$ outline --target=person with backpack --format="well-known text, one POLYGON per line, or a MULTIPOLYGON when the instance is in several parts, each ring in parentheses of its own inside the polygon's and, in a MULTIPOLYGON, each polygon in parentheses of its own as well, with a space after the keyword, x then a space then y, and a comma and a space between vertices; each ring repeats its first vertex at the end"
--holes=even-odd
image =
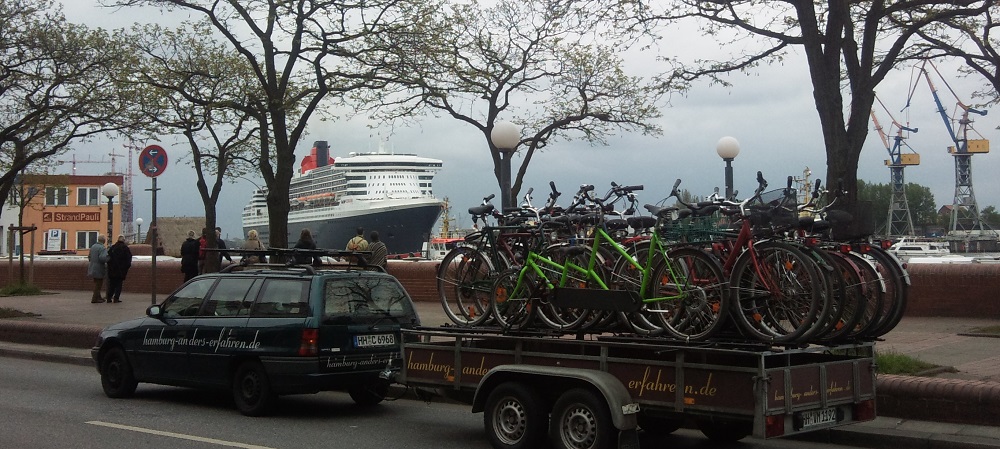
POLYGON ((356 236, 350 239, 345 248, 349 251, 367 251, 369 246, 369 242, 365 240, 364 235, 364 231, 363 227, 358 227, 356 236))

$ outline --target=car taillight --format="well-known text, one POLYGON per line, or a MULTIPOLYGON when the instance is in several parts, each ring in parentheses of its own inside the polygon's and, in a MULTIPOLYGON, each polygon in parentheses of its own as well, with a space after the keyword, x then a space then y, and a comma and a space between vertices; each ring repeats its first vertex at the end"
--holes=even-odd
POLYGON ((765 434, 766 438, 778 437, 785 434, 784 426, 785 424, 785 415, 770 415, 765 418, 765 434))
POLYGON ((876 419, 876 405, 875 400, 866 400, 854 405, 854 416, 857 421, 870 421, 876 419))
POLYGON ((303 356, 316 356, 318 353, 318 329, 304 329, 301 336, 300 347, 298 351, 298 355, 303 356))

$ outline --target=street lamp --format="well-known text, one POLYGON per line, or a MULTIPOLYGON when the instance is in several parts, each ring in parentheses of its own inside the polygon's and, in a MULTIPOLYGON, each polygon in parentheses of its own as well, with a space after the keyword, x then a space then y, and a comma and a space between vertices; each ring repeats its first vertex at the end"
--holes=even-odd
POLYGON ((104 196, 108 198, 108 244, 112 243, 113 235, 113 199, 120 193, 119 188, 116 184, 109 182, 102 187, 101 191, 104 196))
POLYGON ((137 227, 136 240, 135 244, 136 243, 140 243, 141 241, 141 227, 142 225, 144 220, 140 217, 135 219, 135 223, 137 227))
POLYGON ((726 162, 725 175, 725 194, 726 199, 730 199, 733 194, 733 177, 732 162, 739 153, 740 149, 739 142, 733 137, 727 136, 722 138, 718 141, 716 149, 719 156, 726 162))
POLYGON ((501 160, 501 211, 514 206, 511 196, 511 164, 510 160, 513 155, 515 149, 521 139, 521 131, 520 127, 510 122, 505 121, 501 121, 494 124, 493 128, 490 135, 490 139, 494 147, 500 152, 501 160))

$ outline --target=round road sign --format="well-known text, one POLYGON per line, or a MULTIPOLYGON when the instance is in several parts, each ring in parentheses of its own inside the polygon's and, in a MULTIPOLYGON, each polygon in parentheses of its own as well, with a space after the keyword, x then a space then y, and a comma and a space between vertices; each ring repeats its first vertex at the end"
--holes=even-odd
POLYGON ((139 167, 143 174, 149 177, 156 177, 163 173, 168 163, 168 159, 166 151, 161 147, 157 145, 150 145, 142 150, 139 159, 139 167))

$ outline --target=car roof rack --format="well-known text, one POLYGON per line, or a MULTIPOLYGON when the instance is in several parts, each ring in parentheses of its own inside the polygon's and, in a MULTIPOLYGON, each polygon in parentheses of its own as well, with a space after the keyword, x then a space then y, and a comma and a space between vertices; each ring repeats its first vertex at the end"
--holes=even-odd
POLYGON ((241 255, 240 263, 227 266, 219 271, 224 273, 236 270, 244 271, 251 268, 274 269, 301 268, 311 274, 315 274, 317 270, 326 269, 375 271, 385 272, 382 267, 369 264, 367 260, 371 256, 371 251, 355 251, 331 249, 272 248, 258 250, 240 249, 226 249, 206 248, 205 251, 224 252, 236 253, 241 255), (266 256, 270 262, 264 263, 249 263, 249 256, 266 256), (310 263, 301 263, 297 261, 309 259, 310 263), (275 262, 275 257, 282 262, 275 262))

